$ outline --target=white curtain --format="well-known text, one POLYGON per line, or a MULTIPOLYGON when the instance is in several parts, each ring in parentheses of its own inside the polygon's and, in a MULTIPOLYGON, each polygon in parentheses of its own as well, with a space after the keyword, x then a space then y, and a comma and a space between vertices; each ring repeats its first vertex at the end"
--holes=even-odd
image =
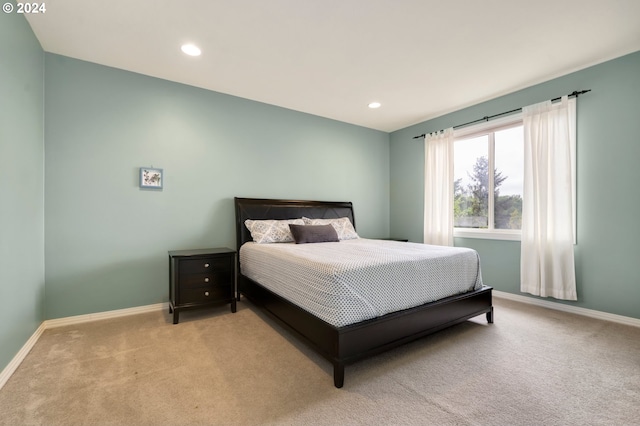
POLYGON ((424 222, 424 244, 453 246, 453 187, 454 173, 453 150, 453 128, 448 128, 441 133, 429 134, 425 136, 425 191, 424 222))
POLYGON ((523 108, 524 140, 525 149, 524 158, 524 180, 521 249, 521 291, 540 296, 568 300, 577 300, 574 259, 574 199, 575 183, 574 179, 576 139, 575 120, 576 109, 574 100, 564 96, 559 103, 548 101, 523 108))

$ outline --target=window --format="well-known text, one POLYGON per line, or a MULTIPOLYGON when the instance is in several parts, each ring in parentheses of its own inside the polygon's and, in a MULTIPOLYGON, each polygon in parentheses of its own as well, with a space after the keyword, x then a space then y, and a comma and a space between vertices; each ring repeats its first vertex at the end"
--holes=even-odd
POLYGON ((523 159, 524 151, 522 118, 517 116, 472 127, 455 133, 454 152, 454 236, 501 239, 519 239, 522 218, 523 172, 523 159))

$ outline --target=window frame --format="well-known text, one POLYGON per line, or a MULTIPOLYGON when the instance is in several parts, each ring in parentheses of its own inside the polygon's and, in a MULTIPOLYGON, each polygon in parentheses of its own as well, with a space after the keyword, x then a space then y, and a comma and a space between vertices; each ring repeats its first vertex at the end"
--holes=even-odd
MULTIPOLYGON (((488 144, 489 170, 495 170, 495 148, 494 133, 505 129, 519 126, 523 126, 523 120, 522 111, 514 114, 477 124, 454 130, 454 146, 456 141, 490 134, 488 144)), ((469 238, 498 240, 521 241, 521 230, 515 230, 497 229, 493 228, 494 224, 494 191, 489 191, 488 214, 489 212, 488 222, 491 227, 487 229, 477 228, 460 228, 454 227, 453 232, 454 238, 469 238)), ((489 173, 489 180, 490 188, 494 187, 494 173, 489 173)))

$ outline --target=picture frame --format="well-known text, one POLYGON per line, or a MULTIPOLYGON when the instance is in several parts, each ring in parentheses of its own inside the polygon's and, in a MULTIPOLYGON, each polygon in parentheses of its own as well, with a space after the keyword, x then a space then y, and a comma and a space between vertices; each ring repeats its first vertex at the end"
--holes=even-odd
POLYGON ((163 189, 163 169, 159 168, 145 167, 141 167, 139 175, 140 178, 139 183, 140 188, 147 189, 163 189))

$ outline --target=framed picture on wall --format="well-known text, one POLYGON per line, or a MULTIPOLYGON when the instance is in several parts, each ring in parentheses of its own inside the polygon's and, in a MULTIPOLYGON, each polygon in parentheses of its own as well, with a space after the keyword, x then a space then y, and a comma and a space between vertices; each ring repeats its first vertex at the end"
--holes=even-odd
POLYGON ((163 188, 163 169, 156 168, 140 167, 140 188, 161 189, 163 188))

